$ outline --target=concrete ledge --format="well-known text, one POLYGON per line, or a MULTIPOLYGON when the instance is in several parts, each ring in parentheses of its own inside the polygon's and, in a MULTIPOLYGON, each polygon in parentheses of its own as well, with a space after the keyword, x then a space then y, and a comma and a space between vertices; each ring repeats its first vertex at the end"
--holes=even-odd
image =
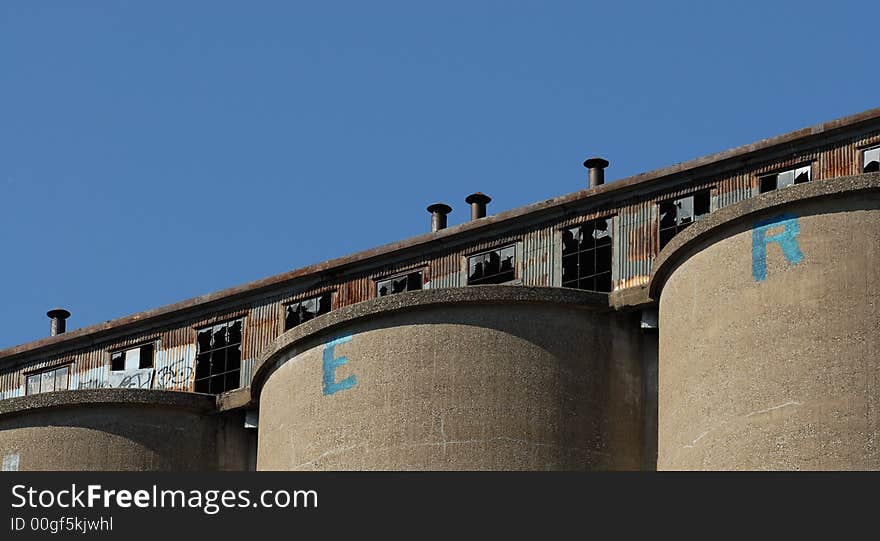
POLYGON ((93 406, 100 408, 110 405, 127 406, 149 406, 184 410, 207 414, 217 412, 216 398, 212 395, 173 391, 138 389, 91 389, 86 390, 58 391, 0 400, 0 417, 4 417, 37 411, 70 407, 93 406))
POLYGON ((803 202, 823 198, 840 198, 867 192, 880 192, 880 172, 812 181, 759 195, 714 211, 705 219, 695 223, 676 235, 655 259, 647 294, 651 299, 658 300, 663 287, 670 274, 681 260, 695 247, 717 232, 721 226, 732 226, 762 214, 769 214, 793 203, 803 202))
POLYGON ((456 288, 430 289, 401 293, 369 300, 335 310, 300 325, 280 335, 256 360, 251 386, 251 403, 256 402, 275 355, 280 351, 288 349, 294 344, 310 338, 315 335, 349 323, 377 315, 426 308, 437 305, 478 303, 483 304, 506 303, 528 303, 570 305, 598 311, 610 311, 607 294, 564 288, 516 286, 472 286, 456 288))

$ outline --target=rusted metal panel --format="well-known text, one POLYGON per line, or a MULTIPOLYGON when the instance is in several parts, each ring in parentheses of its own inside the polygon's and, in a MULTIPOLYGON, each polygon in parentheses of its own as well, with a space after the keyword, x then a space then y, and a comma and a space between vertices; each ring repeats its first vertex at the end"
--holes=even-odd
POLYGON ((279 298, 273 300, 253 305, 247 314, 243 331, 242 360, 254 359, 283 332, 284 310, 279 298))
POLYGON ((657 215, 655 201, 645 201, 629 206, 617 214, 615 235, 613 241, 613 249, 615 253, 613 260, 616 266, 613 276, 615 281, 614 290, 646 284, 650 275, 651 262, 656 254, 656 223, 657 215))
POLYGON ((746 199, 752 196, 754 192, 754 185, 748 174, 741 172, 727 176, 721 179, 717 182, 716 187, 712 192, 712 210, 716 210, 746 199))
POLYGON ((543 227, 523 235, 522 284, 532 286, 546 286, 555 285, 555 256, 560 236, 555 227, 543 227))

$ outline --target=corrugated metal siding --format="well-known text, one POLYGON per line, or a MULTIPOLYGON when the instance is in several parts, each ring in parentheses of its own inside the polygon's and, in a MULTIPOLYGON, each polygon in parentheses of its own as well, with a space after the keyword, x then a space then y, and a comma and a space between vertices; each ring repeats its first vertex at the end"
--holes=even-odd
POLYGON ((615 253, 613 275, 616 290, 647 284, 650 275, 651 263, 656 252, 656 205, 654 201, 646 201, 627 206, 619 211, 617 219, 617 228, 613 239, 614 245, 613 249, 615 253))
POLYGON ((237 317, 244 318, 241 379, 243 387, 251 381, 255 359, 282 333, 285 303, 327 292, 333 292, 332 309, 363 301, 375 297, 375 279, 416 269, 424 270, 424 288, 463 287, 465 283, 467 255, 509 244, 518 246, 518 279, 525 286, 560 286, 561 229, 599 217, 613 216, 613 273, 615 290, 647 284, 658 249, 657 230, 657 202, 705 188, 711 188, 711 206, 713 210, 744 200, 757 192, 759 175, 808 162, 813 163, 813 180, 860 173, 861 148, 880 143, 880 132, 792 154, 781 159, 756 162, 725 175, 709 178, 691 178, 680 185, 626 201, 613 208, 590 208, 587 200, 581 210, 572 210, 564 217, 508 230, 493 238, 482 238, 463 245, 424 254, 408 261, 376 267, 371 272, 317 279, 313 286, 278 292, 272 296, 232 310, 228 310, 157 332, 135 335, 50 358, 37 358, 0 372, 0 399, 24 395, 25 373, 66 363, 73 363, 69 388, 78 389, 110 386, 108 350, 121 349, 153 340, 157 343, 152 387, 158 389, 193 390, 196 353, 196 329, 237 317))

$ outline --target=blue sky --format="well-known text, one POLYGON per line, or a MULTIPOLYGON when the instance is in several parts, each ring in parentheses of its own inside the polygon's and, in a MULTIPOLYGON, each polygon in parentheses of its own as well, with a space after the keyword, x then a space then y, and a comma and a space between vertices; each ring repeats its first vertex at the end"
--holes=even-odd
POLYGON ((611 160, 607 178, 616 179, 879 106, 880 72, 875 35, 867 21, 877 19, 874 2, 757 2, 753 4, 709 2, 313 2, 9 2, 0 3, 0 184, 3 196, 0 232, 3 254, 0 348, 47 336, 46 310, 59 304, 73 312, 68 328, 86 326, 422 233, 430 227, 426 206, 439 200, 453 205, 450 225, 466 220, 465 195, 478 190, 493 196, 492 213, 575 191, 587 183, 582 159, 597 154, 611 160))

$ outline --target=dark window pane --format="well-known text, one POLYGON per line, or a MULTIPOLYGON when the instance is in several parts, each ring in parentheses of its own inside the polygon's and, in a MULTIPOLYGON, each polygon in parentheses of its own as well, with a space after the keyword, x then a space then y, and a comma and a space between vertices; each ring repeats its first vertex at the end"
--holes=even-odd
POLYGON ((488 254, 488 259, 485 265, 484 269, 486 276, 489 276, 500 272, 501 262, 501 256, 499 251, 493 251, 488 254))
POLYGON ((563 254, 565 255, 578 252, 578 242, 576 239, 575 234, 578 230, 578 228, 571 228, 563 231, 563 254))
POLYGON ((139 368, 143 369, 148 368, 152 368, 154 363, 154 345, 151 343, 140 347, 139 368))
POLYGON ((318 314, 323 314, 327 313, 331 311, 331 295, 328 293, 321 296, 319 300, 318 314))
POLYGON ((226 324, 222 324, 214 327, 212 341, 212 348, 216 349, 217 348, 225 347, 227 344, 227 328, 226 324))
POLYGON ((392 293, 398 293, 406 291, 406 287, 407 281, 406 277, 400 277, 392 280, 392 293))
POLYGON ((234 346, 227 349, 226 358, 226 370, 237 370, 240 368, 241 358, 241 350, 240 346, 234 346))
POLYGON ((581 277, 586 277, 591 276, 596 273, 595 266, 595 250, 589 250, 579 253, 579 268, 578 272, 581 277))
POLYGON ((226 353, 229 348, 224 348, 222 349, 213 351, 211 354, 212 355, 211 360, 210 371, 211 375, 215 375, 226 371, 226 353))
POLYGON ((291 305, 286 307, 285 312, 285 330, 288 330, 296 326, 300 323, 299 317, 296 311, 296 305, 291 305))
POLYGON ((777 187, 777 179, 776 175, 768 175, 760 178, 760 193, 764 193, 775 190, 777 187))
POLYGON ((596 249, 596 258, 595 271, 596 273, 605 272, 610 272, 612 267, 612 249, 610 245, 602 246, 596 249))
POLYGON ((411 291, 418 290, 422 290, 423 278, 423 274, 420 270, 419 272, 410 273, 407 277, 407 289, 411 291))
POLYGON ((228 326, 228 344, 237 344, 242 342, 242 321, 238 320, 238 321, 231 322, 228 326))
POLYGON ((579 254, 576 253, 563 256, 562 261, 563 265, 562 276, 563 285, 566 285, 566 282, 576 281, 578 277, 578 260, 579 254))
POLYGON ((125 369, 125 352, 116 352, 111 354, 111 371, 118 371, 125 369))
POLYGON ((581 250, 586 249, 593 248, 595 245, 595 228, 593 222, 590 222, 580 227, 580 241, 579 245, 581 250))
POLYGON ((206 351, 211 349, 211 337, 212 333, 211 329, 206 329, 198 332, 198 345, 199 351, 206 351))
POLYGON ((224 382, 224 375, 219 375, 210 378, 209 388, 209 392, 213 394, 221 393, 225 391, 224 382))
POLYGON ((674 237, 675 233, 675 228, 669 228, 667 229, 661 229, 659 233, 659 244, 660 250, 667 245, 670 240, 674 237))
POLYGON ((659 204, 660 210, 660 221, 659 219, 660 228, 666 228, 674 226, 677 224, 677 207, 674 202, 663 202, 659 204))
POLYGON ((195 379, 199 379, 207 377, 210 375, 210 361, 211 353, 200 353, 197 358, 195 379))
POLYGON ((475 280, 483 277, 484 273, 483 268, 483 260, 482 256, 474 256, 469 259, 469 266, 468 281, 475 280))
POLYGON ((611 272, 599 274, 595 278, 595 287, 594 291, 605 292, 611 292, 611 272))
POLYGON ((224 391, 234 390, 240 387, 240 371, 237 370, 226 373, 225 378, 225 382, 224 391))
POLYGON ((704 190, 694 194, 694 216, 699 217, 709 214, 710 210, 710 190, 704 190))
POLYGON ((204 379, 197 379, 194 386, 195 392, 200 393, 210 393, 210 378, 204 379))

